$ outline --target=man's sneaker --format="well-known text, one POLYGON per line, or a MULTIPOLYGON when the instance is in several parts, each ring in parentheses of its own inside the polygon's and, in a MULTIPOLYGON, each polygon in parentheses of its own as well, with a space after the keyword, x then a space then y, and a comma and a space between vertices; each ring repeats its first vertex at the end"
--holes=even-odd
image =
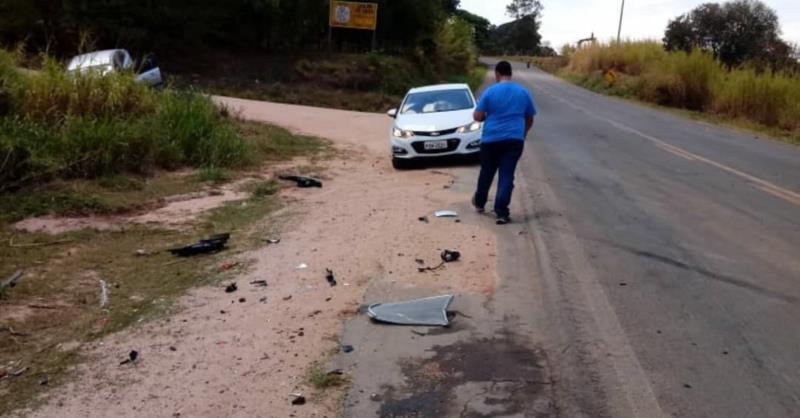
POLYGON ((477 196, 473 195, 471 202, 477 213, 483 213, 485 212, 485 208, 483 207, 479 207, 476 203, 476 197, 477 196))
POLYGON ((497 216, 496 223, 498 225, 503 225, 507 224, 511 222, 511 220, 509 216, 499 216, 498 218, 497 216))

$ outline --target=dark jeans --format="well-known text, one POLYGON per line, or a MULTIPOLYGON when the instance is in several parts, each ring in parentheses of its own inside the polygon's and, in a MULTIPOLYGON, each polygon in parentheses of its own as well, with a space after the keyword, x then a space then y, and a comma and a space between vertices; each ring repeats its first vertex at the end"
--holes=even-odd
POLYGON ((481 168, 474 200, 474 204, 478 207, 484 207, 488 198, 488 194, 496 172, 499 172, 497 192, 494 205, 494 211, 498 217, 509 217, 509 205, 514 185, 514 173, 524 148, 524 140, 504 140, 481 144, 480 154, 481 168))

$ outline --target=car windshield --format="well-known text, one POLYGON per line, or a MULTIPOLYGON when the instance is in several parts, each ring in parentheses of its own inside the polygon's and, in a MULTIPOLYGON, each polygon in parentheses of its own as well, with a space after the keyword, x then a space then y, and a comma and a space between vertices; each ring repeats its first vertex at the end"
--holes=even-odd
POLYGON ((473 101, 469 90, 465 89, 459 89, 457 90, 447 90, 429 91, 409 94, 406 98, 401 109, 401 114, 421 114, 469 109, 473 107, 473 101))

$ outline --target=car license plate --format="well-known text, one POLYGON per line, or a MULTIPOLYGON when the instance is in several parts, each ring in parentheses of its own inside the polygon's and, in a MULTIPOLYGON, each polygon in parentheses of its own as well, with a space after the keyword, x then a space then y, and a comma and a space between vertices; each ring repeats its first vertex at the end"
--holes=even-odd
POLYGON ((443 140, 441 141, 426 141, 424 144, 424 149, 427 150, 438 150, 447 149, 448 146, 447 141, 443 140))

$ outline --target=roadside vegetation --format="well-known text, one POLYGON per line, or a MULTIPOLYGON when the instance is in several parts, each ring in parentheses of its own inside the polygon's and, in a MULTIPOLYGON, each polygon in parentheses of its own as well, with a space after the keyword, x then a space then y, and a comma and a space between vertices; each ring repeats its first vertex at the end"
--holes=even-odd
POLYGON ((15 53, 0 50, 0 282, 18 270, 24 271, 16 286, 0 289, 0 411, 11 411, 30 405, 48 388, 68 381, 74 365, 83 360, 80 356, 82 346, 139 321, 162 316, 172 308, 172 303, 190 287, 213 284, 246 267, 246 259, 227 270, 221 264, 260 244, 263 237, 279 232, 281 221, 269 215, 282 204, 277 196, 280 186, 272 177, 269 165, 297 157, 322 158, 330 152, 326 142, 316 138, 294 135, 278 127, 240 121, 202 95, 191 91, 153 90, 134 82, 132 74, 68 75, 53 59, 46 58, 41 72, 19 72, 15 53), (219 194, 221 186, 244 193, 244 198, 214 208, 178 229, 154 225, 125 224, 124 218, 164 206, 169 197, 194 193, 219 194), (37 215, 98 216, 111 226, 107 229, 89 227, 59 233, 25 232, 14 227, 16 221, 37 215), (184 260, 174 258, 168 251, 221 231, 232 233, 228 251, 184 260), (101 306, 101 280, 107 284, 108 304, 101 306))

